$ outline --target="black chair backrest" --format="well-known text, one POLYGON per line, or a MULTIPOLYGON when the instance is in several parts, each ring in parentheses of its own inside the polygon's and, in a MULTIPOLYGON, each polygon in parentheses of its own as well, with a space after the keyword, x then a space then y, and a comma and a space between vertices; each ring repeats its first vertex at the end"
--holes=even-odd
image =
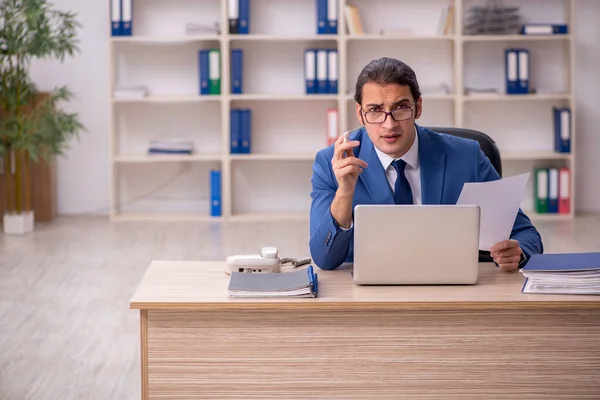
MULTIPOLYGON (((484 133, 476 130, 461 128, 428 127, 426 128, 438 133, 444 133, 464 138, 475 140, 479 142, 480 147, 498 173, 501 178, 502 176, 502 166, 500 153, 495 141, 491 137, 484 133)), ((494 262, 489 251, 483 251, 479 250, 479 262, 494 262)))
POLYGON ((474 140, 479 142, 480 147, 498 173, 501 178, 502 176, 502 165, 500 153, 496 143, 491 137, 484 133, 473 129, 457 128, 447 127, 449 128, 441 127, 428 127, 426 128, 438 133, 445 133, 451 135, 474 140))

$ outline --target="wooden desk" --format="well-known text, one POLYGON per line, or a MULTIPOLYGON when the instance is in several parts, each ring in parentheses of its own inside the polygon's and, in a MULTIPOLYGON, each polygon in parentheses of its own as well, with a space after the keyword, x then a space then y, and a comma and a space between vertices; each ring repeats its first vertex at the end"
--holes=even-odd
POLYGON ((520 273, 502 273, 492 265, 481 264, 479 283, 473 286, 387 287, 354 286, 349 270, 325 271, 318 270, 320 297, 315 299, 229 299, 227 295, 228 276, 224 272, 224 264, 216 262, 179 262, 155 261, 151 265, 131 301, 131 308, 141 310, 142 399, 311 399, 543 399, 600 399, 600 296, 526 295, 520 292, 524 279, 520 273))

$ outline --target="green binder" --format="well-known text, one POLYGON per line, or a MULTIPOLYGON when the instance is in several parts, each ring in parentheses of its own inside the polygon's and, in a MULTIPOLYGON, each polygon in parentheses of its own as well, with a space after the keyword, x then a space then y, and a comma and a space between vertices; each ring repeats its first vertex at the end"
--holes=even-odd
POLYGON ((220 49, 211 49, 209 52, 209 93, 212 95, 217 95, 221 94, 221 70, 220 49))
POLYGON ((549 178, 548 169, 536 168, 535 173, 535 183, 534 187, 535 209, 537 213, 548 213, 548 202, 549 178))

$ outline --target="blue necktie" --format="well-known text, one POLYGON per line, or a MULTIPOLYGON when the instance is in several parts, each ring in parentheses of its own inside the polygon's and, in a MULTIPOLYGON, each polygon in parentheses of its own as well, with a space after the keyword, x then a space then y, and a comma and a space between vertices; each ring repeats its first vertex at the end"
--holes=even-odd
POLYGON ((404 171, 405 171, 406 163, 404 160, 397 160, 392 163, 398 174, 396 179, 395 186, 394 198, 396 204, 413 204, 412 190, 406 177, 404 171))

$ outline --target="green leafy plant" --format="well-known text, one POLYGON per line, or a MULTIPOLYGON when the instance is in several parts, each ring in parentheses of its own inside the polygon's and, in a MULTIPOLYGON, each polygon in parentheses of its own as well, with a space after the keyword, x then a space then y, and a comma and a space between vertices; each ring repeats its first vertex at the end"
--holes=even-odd
POLYGON ((2 0, 0 4, 0 153, 4 160, 4 172, 6 192, 6 213, 17 213, 31 211, 31 193, 30 160, 37 162, 41 156, 47 159, 53 155, 64 155, 64 150, 68 148, 69 141, 85 128, 79 121, 77 114, 65 112, 61 107, 61 103, 70 101, 74 94, 66 87, 59 87, 48 93, 39 92, 30 75, 30 67, 33 59, 51 59, 58 60, 62 63, 67 56, 72 56, 78 51, 76 33, 80 25, 76 20, 75 14, 58 10, 46 0, 2 0), (9 172, 14 170, 14 180, 9 172))

